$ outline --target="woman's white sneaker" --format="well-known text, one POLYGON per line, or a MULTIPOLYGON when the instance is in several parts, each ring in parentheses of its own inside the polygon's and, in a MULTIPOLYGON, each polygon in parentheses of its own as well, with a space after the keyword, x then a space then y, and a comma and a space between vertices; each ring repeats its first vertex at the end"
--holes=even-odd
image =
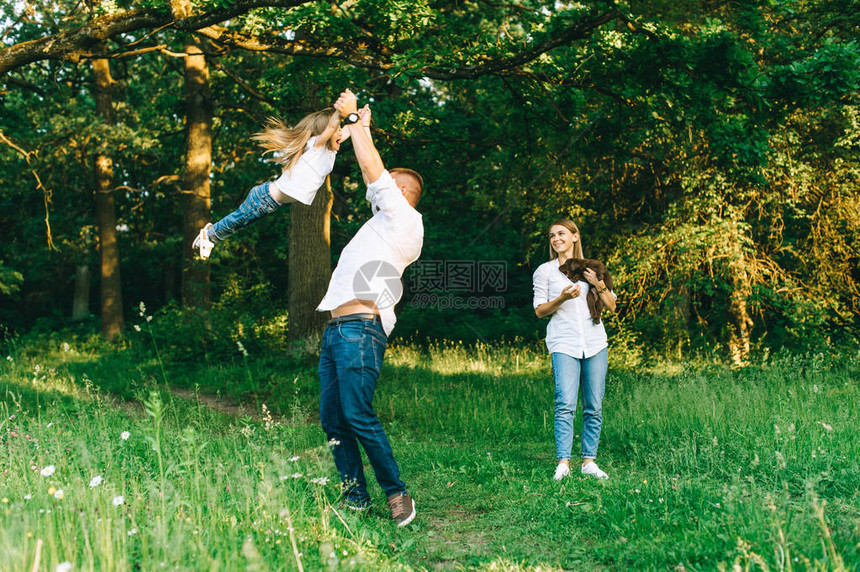
POLYGON ((598 467, 596 463, 590 462, 582 466, 581 471, 581 475, 592 476, 599 479, 609 479, 608 475, 598 467))
POLYGON ((562 479, 570 474, 570 469, 568 463, 559 463, 556 468, 553 479, 557 481, 561 481, 562 479))

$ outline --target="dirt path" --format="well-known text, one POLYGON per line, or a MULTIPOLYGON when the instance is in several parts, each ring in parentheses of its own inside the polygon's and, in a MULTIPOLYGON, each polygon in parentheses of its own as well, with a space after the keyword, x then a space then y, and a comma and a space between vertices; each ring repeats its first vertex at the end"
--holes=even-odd
POLYGON ((260 417, 260 412, 252 409, 231 399, 210 394, 200 393, 195 393, 192 389, 171 387, 170 391, 174 396, 200 403, 210 409, 236 417, 251 417, 256 419, 260 417))

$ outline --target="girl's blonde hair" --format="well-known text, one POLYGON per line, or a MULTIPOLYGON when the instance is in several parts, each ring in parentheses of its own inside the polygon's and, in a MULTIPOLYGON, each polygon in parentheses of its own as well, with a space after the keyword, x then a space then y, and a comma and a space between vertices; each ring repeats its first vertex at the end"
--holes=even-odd
POLYGON ((265 149, 264 153, 279 153, 272 160, 282 165, 286 171, 290 171, 295 165, 305 150, 307 143, 312 136, 320 135, 327 127, 335 110, 331 107, 307 115, 290 129, 282 120, 272 117, 268 118, 264 130, 251 136, 265 149))
MULTIPOLYGON (((568 229, 572 234, 579 234, 578 228, 574 222, 569 219, 561 218, 553 222, 548 229, 548 235, 553 226, 562 226, 568 229)), ((584 258, 582 246, 582 239, 580 234, 579 240, 576 241, 573 246, 573 257, 581 259, 584 258)), ((550 260, 558 258, 558 253, 553 249, 551 243, 549 246, 550 256, 550 260)))

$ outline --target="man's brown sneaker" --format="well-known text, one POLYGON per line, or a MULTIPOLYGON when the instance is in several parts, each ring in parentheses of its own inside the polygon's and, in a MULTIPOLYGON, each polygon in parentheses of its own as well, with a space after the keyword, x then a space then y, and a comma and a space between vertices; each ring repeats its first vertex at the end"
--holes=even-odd
POLYGON ((411 496, 407 493, 395 493, 387 498, 393 520, 397 521, 397 527, 407 526, 416 516, 415 504, 411 496))

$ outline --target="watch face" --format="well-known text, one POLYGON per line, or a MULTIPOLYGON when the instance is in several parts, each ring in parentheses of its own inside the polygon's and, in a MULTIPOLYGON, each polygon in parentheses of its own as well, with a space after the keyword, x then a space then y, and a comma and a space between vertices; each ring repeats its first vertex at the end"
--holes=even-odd
POLYGON ((353 112, 353 113, 348 114, 346 118, 346 122, 350 124, 355 123, 359 121, 360 117, 358 114, 353 112))

